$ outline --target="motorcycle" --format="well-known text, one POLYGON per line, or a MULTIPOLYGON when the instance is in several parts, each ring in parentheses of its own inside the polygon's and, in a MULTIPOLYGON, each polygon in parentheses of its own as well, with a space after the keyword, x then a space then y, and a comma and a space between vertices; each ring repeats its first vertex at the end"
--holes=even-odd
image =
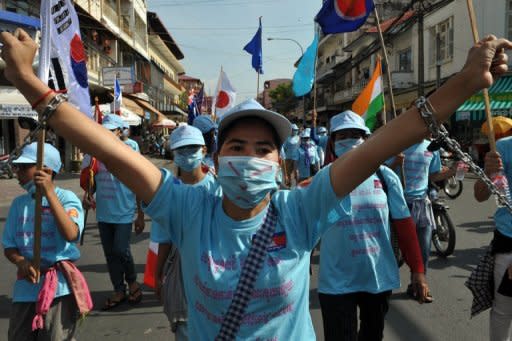
POLYGON ((7 176, 7 178, 12 179, 14 176, 14 172, 11 165, 8 161, 9 161, 9 154, 5 154, 0 156, 0 176, 7 176))
MULTIPOLYGON (((463 190, 463 182, 455 178, 455 176, 452 176, 444 180, 436 182, 435 184, 438 188, 442 189, 446 196, 451 199, 455 199, 460 196, 463 190)), ((442 165, 446 167, 452 167, 454 162, 452 154, 442 149, 441 149, 440 153, 442 165)))
POLYGON ((429 197, 431 201, 435 225, 432 234, 432 243, 437 252, 438 255, 444 258, 450 255, 454 252, 456 241, 456 236, 455 227, 448 213, 449 207, 442 198, 439 198, 437 191, 433 186, 429 191, 429 197))

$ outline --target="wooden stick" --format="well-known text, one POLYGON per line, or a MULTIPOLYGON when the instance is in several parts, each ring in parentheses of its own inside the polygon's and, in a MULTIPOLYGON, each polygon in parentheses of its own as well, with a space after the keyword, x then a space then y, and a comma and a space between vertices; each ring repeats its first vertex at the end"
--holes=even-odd
MULTIPOLYGON (((42 189, 38 186, 36 186, 35 199, 34 231, 34 235, 33 256, 32 263, 34 268, 36 272, 36 282, 38 283, 40 279, 41 251, 42 220, 42 189)), ((46 132, 45 129, 41 129, 38 139, 37 146, 37 153, 36 170, 43 170, 44 150, 44 145, 46 132)), ((39 121, 42 122, 42 117, 40 117, 39 121)))
MULTIPOLYGON (((492 119, 490 103, 490 99, 488 89, 483 89, 483 95, 485 107, 486 118, 488 126, 488 138, 491 152, 496 152, 496 144, 493 124, 492 123, 492 119)), ((470 22, 474 40, 475 44, 480 40, 477 25, 476 18, 475 14, 472 0, 467 0, 467 4, 469 15, 470 22)))
MULTIPOLYGON (((381 28, 379 16, 376 8, 374 8, 374 13, 376 20, 377 28, 379 35, 381 46, 383 53, 384 59, 386 66, 388 89, 390 97, 392 114, 393 118, 397 117, 396 116, 396 106, 395 106, 393 90, 392 85, 392 81, 389 61, 387 52, 384 39, 382 30, 381 28)), ((384 117, 386 114, 384 112, 384 117)))

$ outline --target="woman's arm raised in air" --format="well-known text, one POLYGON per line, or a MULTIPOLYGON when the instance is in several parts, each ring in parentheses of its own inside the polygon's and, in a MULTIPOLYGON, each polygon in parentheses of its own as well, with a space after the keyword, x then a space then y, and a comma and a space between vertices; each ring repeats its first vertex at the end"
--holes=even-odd
MULTIPOLYGON (((110 172, 134 192, 140 198, 146 203, 150 202, 157 190, 161 180, 161 174, 158 168, 140 154, 135 152, 106 129, 87 117, 70 104, 64 103, 57 108, 48 123, 56 133, 68 141, 77 146, 84 152, 94 156, 104 163, 110 172)), ((6 63, 5 77, 15 85, 30 103, 34 103, 49 90, 48 86, 39 80, 33 72, 32 65, 37 48, 37 46, 27 33, 18 28, 16 36, 6 32, 0 33, 0 41, 3 45, 1 56, 6 63)), ((36 111, 41 112, 54 95, 50 95, 37 106, 36 111)))
MULTIPOLYGON (((382 164, 390 157, 401 152, 429 135, 428 128, 415 107, 406 112, 390 122, 384 127, 374 134, 363 144, 334 162, 331 169, 331 181, 334 190, 338 197, 342 197, 349 193, 359 184, 369 177, 382 164)), ((493 36, 488 36, 477 44, 469 51, 465 66, 460 72, 452 77, 442 86, 428 98, 435 111, 434 115, 438 123, 448 119, 464 101, 480 90, 491 86, 495 79, 507 71, 507 57, 503 49, 512 49, 512 43, 504 39, 498 39, 493 36)))

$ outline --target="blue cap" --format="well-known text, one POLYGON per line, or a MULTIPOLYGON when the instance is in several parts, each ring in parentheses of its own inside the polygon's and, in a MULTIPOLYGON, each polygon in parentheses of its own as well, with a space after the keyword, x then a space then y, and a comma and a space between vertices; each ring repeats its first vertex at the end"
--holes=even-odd
MULTIPOLYGON (((59 151, 51 144, 45 143, 44 146, 44 152, 43 165, 51 169, 56 173, 59 173, 62 165, 59 151)), ((23 163, 31 164, 31 163, 35 164, 37 161, 37 142, 33 142, 22 149, 22 153, 17 159, 12 162, 15 164, 25 164, 23 163)))
POLYGON ((171 133, 170 138, 170 146, 172 150, 185 146, 192 145, 206 145, 202 134, 200 130, 195 127, 188 125, 182 125, 177 128, 171 133))
POLYGON ((322 127, 318 127, 318 133, 327 133, 327 129, 325 127, 321 126, 322 127))
POLYGON ((123 119, 118 115, 112 114, 108 114, 110 115, 106 115, 103 117, 102 126, 110 130, 119 129, 123 129, 124 125, 125 124, 123 119))
POLYGON ((213 121, 210 115, 199 115, 201 116, 196 117, 193 122, 193 126, 197 128, 204 134, 212 130, 217 128, 217 124, 213 121))
POLYGON ((303 138, 310 138, 311 136, 311 130, 310 128, 306 128, 301 132, 300 137, 303 138))
POLYGON ((130 128, 130 126, 127 121, 123 120, 123 124, 122 129, 126 129, 130 128))
POLYGON ((331 134, 337 131, 345 129, 356 129, 363 130, 368 136, 372 133, 365 124, 364 119, 359 115, 349 110, 343 112, 332 117, 330 123, 330 132, 331 134))
POLYGON ((254 99, 249 99, 237 105, 225 113, 222 117, 218 128, 219 136, 222 135, 222 131, 233 122, 246 117, 258 117, 268 122, 275 130, 279 138, 280 145, 283 144, 291 133, 291 124, 287 118, 280 114, 266 109, 254 99))
POLYGON ((299 129, 299 128, 296 124, 292 124, 292 130, 294 131, 298 131, 299 129))

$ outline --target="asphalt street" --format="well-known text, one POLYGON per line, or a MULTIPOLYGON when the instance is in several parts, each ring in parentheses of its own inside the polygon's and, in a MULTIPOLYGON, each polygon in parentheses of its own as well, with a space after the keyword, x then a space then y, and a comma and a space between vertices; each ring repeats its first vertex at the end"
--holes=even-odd
MULTIPOLYGON (((432 304, 420 305, 409 299, 404 293, 409 277, 407 266, 401 268, 402 288, 393 292, 385 329, 385 340, 451 340, 488 340, 488 311, 470 320, 471 294, 463 284, 478 261, 483 249, 491 240, 493 227, 492 216, 494 209, 494 199, 480 205, 472 197, 472 188, 474 180, 466 179, 464 183, 464 191, 458 199, 448 202, 451 207, 450 215, 457 227, 457 244, 454 254, 446 259, 440 258, 433 254, 430 259, 430 267, 427 277, 435 300, 432 304)), ((112 290, 95 220, 94 212, 89 212, 84 245, 80 247, 82 255, 77 264, 86 277, 92 292, 95 309, 79 326, 77 340, 174 340, 167 320, 158 301, 150 290, 144 290, 144 298, 140 305, 133 307, 126 304, 106 313, 98 310, 112 290)), ((4 258, 0 263, 0 273, 2 277, 0 284, 0 340, 6 340, 12 287, 15 277, 15 267, 4 258)), ((15 180, 0 179, 0 234, 3 230, 10 202, 14 196, 24 193, 15 180)), ((314 258, 313 276, 311 278, 310 309, 318 340, 323 340, 323 332, 321 314, 316 291, 319 255, 316 251, 314 258)), ((132 249, 140 282, 142 280, 151 224, 148 217, 145 231, 139 236, 132 235, 132 249)), ((57 180, 57 185, 74 190, 77 194, 81 195, 77 175, 61 175, 57 180)), ((160 160, 154 160, 159 166, 166 164, 160 160)))

